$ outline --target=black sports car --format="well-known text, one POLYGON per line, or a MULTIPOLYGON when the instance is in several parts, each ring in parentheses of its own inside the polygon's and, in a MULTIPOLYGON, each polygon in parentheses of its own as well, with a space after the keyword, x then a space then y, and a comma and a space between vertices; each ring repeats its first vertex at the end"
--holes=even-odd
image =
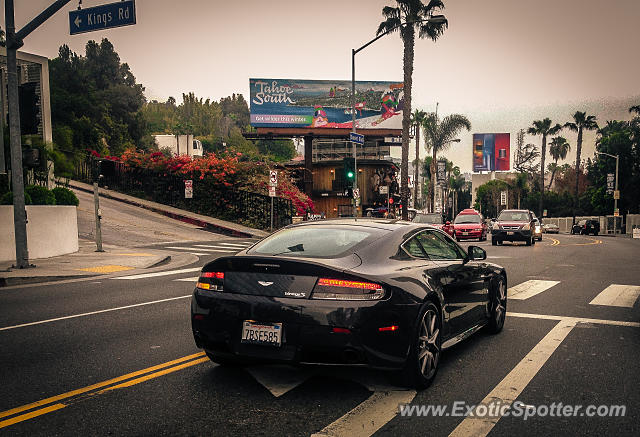
POLYGON ((496 333, 502 329, 506 312, 507 277, 504 268, 484 261, 487 253, 480 247, 472 246, 466 251, 445 233, 429 225, 394 220, 352 219, 309 222, 288 226, 236 255, 218 258, 204 266, 194 292, 192 302, 192 329, 197 346, 205 350, 210 359, 221 364, 239 364, 257 361, 321 364, 362 365, 374 368, 399 370, 406 383, 419 388, 428 386, 437 372, 441 351, 457 343, 484 326, 496 333))

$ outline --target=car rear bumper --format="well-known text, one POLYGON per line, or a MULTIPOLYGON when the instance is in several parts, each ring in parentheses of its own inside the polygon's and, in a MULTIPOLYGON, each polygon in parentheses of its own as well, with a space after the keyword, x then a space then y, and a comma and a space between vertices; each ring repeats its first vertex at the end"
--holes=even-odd
POLYGON ((492 230, 492 239, 503 241, 527 241, 531 239, 532 234, 530 230, 505 230, 501 229, 499 230, 492 230))
POLYGON ((196 290, 192 299, 192 330, 197 346, 213 353, 247 361, 350 365, 361 365, 383 369, 398 369, 402 367, 407 357, 414 324, 421 304, 395 304, 389 300, 371 302, 363 301, 339 301, 280 298, 196 290), (244 320, 250 320, 260 323, 282 323, 282 342, 281 346, 248 344, 241 341, 242 328, 244 320), (379 327, 398 326, 395 331, 380 331, 379 327), (333 328, 340 328, 340 332, 334 332, 333 328))

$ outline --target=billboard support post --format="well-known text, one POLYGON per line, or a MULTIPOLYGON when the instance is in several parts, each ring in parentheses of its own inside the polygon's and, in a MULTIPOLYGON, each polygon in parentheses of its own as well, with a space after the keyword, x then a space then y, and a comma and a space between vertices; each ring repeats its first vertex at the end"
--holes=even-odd
MULTIPOLYGON (((352 133, 357 133, 356 126, 355 103, 355 58, 356 50, 352 48, 352 90, 351 101, 352 123, 352 133)), ((357 186, 358 173, 357 168, 357 148, 356 142, 352 142, 354 163, 354 171, 355 175, 352 187, 355 193, 357 186)), ((357 204, 354 196, 352 200, 353 204, 353 215, 357 220, 357 204)))

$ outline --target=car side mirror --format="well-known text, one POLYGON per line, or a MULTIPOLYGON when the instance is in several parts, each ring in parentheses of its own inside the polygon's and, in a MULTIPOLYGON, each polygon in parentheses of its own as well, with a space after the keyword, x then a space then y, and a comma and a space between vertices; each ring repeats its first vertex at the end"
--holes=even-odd
POLYGON ((486 253, 486 251, 482 248, 478 246, 469 246, 468 249, 468 256, 470 260, 484 260, 487 258, 486 253))

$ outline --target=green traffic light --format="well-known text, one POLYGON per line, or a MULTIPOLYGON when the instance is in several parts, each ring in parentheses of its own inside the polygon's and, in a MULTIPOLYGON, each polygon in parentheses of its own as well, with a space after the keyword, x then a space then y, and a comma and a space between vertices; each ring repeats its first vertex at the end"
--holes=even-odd
POLYGON ((353 178, 354 174, 353 172, 348 172, 347 175, 349 178, 353 178))

